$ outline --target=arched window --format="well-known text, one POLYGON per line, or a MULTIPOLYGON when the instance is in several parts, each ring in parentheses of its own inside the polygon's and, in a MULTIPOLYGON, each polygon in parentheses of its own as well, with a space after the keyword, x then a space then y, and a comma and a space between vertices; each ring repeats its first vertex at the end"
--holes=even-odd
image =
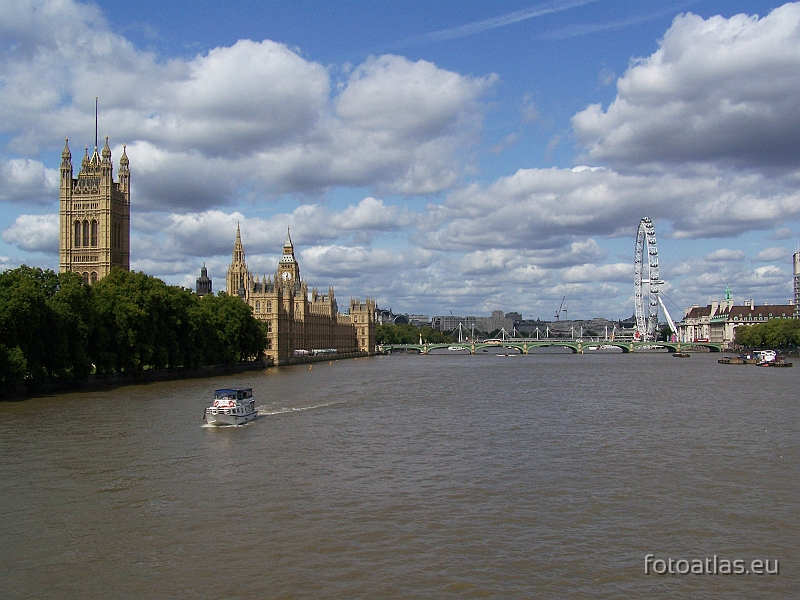
POLYGON ((260 313, 260 301, 256 301, 255 306, 255 311, 256 313, 260 313))
POLYGON ((91 274, 91 283, 93 284, 97 282, 98 277, 97 272, 93 271, 91 274))
POLYGON ((97 221, 93 219, 91 222, 91 247, 97 247, 98 243, 98 225, 97 221))
POLYGON ((82 274, 83 282, 86 285, 90 284, 89 283, 89 273, 87 272, 85 272, 82 274))
POLYGON ((266 313, 271 313, 272 311, 272 305, 271 301, 267 301, 266 306, 266 313))
POLYGON ((268 321, 267 324, 267 333, 272 333, 272 325, 271 321, 268 321))
POLYGON ((81 222, 76 220, 74 224, 74 246, 78 248, 81 244, 81 222))
POLYGON ((85 247, 89 247, 89 224, 88 220, 84 220, 83 225, 83 241, 82 245, 85 247))

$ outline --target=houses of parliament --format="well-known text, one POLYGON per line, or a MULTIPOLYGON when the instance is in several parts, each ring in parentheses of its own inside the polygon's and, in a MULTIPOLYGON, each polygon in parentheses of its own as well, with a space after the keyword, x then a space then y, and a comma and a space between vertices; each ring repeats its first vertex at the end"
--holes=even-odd
POLYGON ((100 154, 96 144, 92 156, 86 149, 77 178, 73 177, 72 155, 66 139, 62 155, 60 170, 60 272, 72 271, 81 274, 85 284, 91 284, 105 276, 115 267, 130 270, 130 180, 129 161, 124 149, 120 161, 119 182, 114 182, 111 152, 106 135, 105 144, 100 154))
POLYGON ((334 349, 340 352, 374 352, 376 327, 375 301, 368 297, 364 303, 351 297, 348 313, 340 314, 332 287, 325 294, 312 287, 310 292, 306 281, 301 279, 299 266, 294 253, 294 247, 288 230, 278 267, 273 276, 257 278, 247 266, 239 227, 237 227, 231 263, 227 272, 227 293, 239 297, 250 306, 255 317, 265 324, 267 335, 267 347, 265 354, 279 364, 300 353, 317 350, 334 349))
MULTIPOLYGON (((276 365, 302 354, 319 350, 373 353, 375 345, 375 301, 368 298, 363 303, 351 297, 348 313, 340 314, 333 289, 324 294, 313 288, 309 291, 307 282, 302 280, 289 233, 274 277, 255 278, 246 263, 238 225, 232 259, 227 274, 227 294, 239 297, 250 306, 256 319, 264 323, 267 339, 266 356, 273 359, 276 365)), ((119 168, 119 181, 114 181, 111 152, 106 135, 104 148, 98 152, 97 142, 90 157, 87 146, 77 177, 73 177, 72 155, 66 139, 60 169, 60 272, 72 271, 81 275, 85 284, 90 285, 109 274, 113 268, 130 269, 130 166, 124 145, 119 168)))

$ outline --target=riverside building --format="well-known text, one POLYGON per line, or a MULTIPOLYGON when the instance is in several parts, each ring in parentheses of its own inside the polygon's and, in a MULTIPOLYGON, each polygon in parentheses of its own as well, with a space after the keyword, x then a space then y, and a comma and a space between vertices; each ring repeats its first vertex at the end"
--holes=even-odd
POLYGON ((250 306, 255 317, 265 323, 267 335, 266 355, 278 365, 299 354, 335 350, 340 353, 353 352, 374 352, 376 326, 375 301, 368 297, 364 303, 351 297, 348 314, 339 313, 333 288, 329 287, 327 294, 321 293, 315 287, 309 291, 307 282, 300 277, 300 271, 289 232, 274 276, 258 278, 247 268, 240 230, 238 226, 230 265, 227 272, 227 293, 239 297, 250 306))
POLYGON ((796 318, 796 305, 756 305, 752 298, 739 307, 734 304, 729 286, 726 290, 724 301, 715 301, 704 307, 696 305, 686 310, 683 319, 676 324, 678 329, 678 338, 679 342, 707 341, 731 344, 735 339, 735 332, 738 327, 764 323, 775 318, 796 318))
POLYGON ((119 181, 114 181, 110 147, 106 136, 104 146, 100 154, 95 141, 94 151, 90 157, 87 146, 77 178, 73 177, 72 155, 66 139, 60 169, 60 263, 59 268, 61 272, 73 271, 81 274, 85 284, 91 284, 104 277, 114 268, 130 269, 130 178, 129 161, 124 147, 120 160, 119 181))

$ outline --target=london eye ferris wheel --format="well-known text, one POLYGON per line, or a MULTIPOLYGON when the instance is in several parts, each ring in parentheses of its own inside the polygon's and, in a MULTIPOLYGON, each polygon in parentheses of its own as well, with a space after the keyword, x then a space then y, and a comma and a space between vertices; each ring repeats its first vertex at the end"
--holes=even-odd
POLYGON ((659 279, 658 255, 657 242, 654 227, 650 218, 644 217, 639 223, 636 240, 634 282, 635 297, 634 298, 636 323, 636 337, 643 341, 655 341, 657 333, 659 302, 659 285, 665 283, 659 279))

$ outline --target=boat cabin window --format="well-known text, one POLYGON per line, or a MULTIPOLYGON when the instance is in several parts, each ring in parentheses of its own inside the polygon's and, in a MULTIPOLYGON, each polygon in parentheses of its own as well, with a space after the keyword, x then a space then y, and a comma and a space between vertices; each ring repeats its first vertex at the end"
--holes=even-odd
POLYGON ((243 388, 245 389, 236 388, 234 389, 223 389, 215 390, 215 399, 222 400, 240 400, 252 398, 252 388, 243 388))

